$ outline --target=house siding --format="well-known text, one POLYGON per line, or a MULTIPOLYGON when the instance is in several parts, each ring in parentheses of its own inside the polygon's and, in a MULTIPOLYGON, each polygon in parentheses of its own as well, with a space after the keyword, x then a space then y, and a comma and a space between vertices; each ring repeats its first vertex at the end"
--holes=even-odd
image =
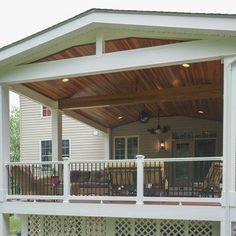
MULTIPOLYGON (((41 161, 40 157, 41 153, 40 146, 41 140, 51 140, 51 117, 42 117, 41 112, 41 105, 25 97, 21 96, 20 98, 21 116, 21 161, 41 161)), ((62 121, 63 123, 63 128, 62 132, 63 139, 70 139, 70 152, 71 160, 79 160, 77 159, 91 160, 89 159, 95 160, 104 159, 104 133, 98 130, 98 135, 95 136, 94 133, 95 129, 87 125, 67 116, 63 115, 62 121)))
MULTIPOLYGON (((172 150, 172 133, 175 132, 194 132, 203 131, 216 132, 216 155, 222 155, 222 130, 223 126, 222 122, 200 119, 185 117, 163 117, 160 121, 162 126, 165 125, 169 125, 171 128, 169 132, 163 134, 157 135, 151 134, 146 130, 157 126, 157 119, 150 119, 148 123, 144 124, 139 122, 135 122, 112 129, 112 140, 117 136, 139 136, 139 154, 145 155, 146 158, 169 157, 173 157, 172 150), (159 140, 164 140, 166 143, 167 151, 159 151, 159 140)), ((113 148, 112 146, 112 154, 114 158, 113 148)))

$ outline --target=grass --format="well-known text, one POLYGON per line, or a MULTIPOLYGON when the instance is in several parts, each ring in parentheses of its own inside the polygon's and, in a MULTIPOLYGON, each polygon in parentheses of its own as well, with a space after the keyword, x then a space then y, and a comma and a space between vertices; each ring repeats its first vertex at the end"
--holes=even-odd
POLYGON ((10 234, 12 235, 16 235, 17 232, 20 232, 20 220, 15 218, 16 217, 12 216, 10 218, 10 234))

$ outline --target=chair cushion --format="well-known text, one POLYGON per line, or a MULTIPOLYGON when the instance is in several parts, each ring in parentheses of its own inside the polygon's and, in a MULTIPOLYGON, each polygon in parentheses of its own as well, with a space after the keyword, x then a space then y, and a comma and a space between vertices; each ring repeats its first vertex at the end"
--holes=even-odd
POLYGON ((75 183, 73 182, 77 183, 80 182, 78 183, 88 182, 90 177, 90 172, 88 171, 71 171, 70 174, 70 179, 71 183, 75 183))
POLYGON ((105 183, 109 182, 109 173, 102 171, 92 171, 90 175, 89 182, 94 183, 105 183))

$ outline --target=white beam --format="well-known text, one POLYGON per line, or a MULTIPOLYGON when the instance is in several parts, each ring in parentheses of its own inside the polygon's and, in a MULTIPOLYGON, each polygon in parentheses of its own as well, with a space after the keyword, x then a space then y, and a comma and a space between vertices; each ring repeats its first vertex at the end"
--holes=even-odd
POLYGON ((224 209, 219 206, 198 206, 200 205, 192 206, 166 205, 142 204, 121 204, 123 203, 116 204, 112 204, 106 203, 102 204, 90 203, 66 203, 44 202, 21 202, 5 202, 2 207, 4 213, 47 215, 75 216, 110 217, 119 217, 138 218, 161 219, 193 220, 219 221, 223 221, 224 209))
POLYGON ((8 162, 10 159, 10 155, 9 128, 9 88, 6 86, 0 86, 0 202, 1 202, 5 201, 6 193, 7 193, 8 179, 7 171, 5 166, 5 162, 8 162))
POLYGON ((64 114, 69 116, 88 125, 97 129, 105 133, 107 133, 107 128, 99 124, 94 121, 89 119, 84 116, 77 113, 77 112, 70 110, 68 110, 63 112, 64 114))
POLYGON ((236 55, 236 51, 235 42, 231 41, 225 41, 219 40, 215 41, 211 40, 198 40, 196 41, 179 43, 175 44, 152 47, 102 54, 102 56, 90 56, 53 61, 16 66, 9 71, 1 75, 0 79, 0 83, 16 83, 40 81, 63 78, 96 74, 123 71, 146 68, 167 66, 179 64, 186 62, 190 63, 195 62, 219 59, 224 56, 229 55, 236 55))
POLYGON ((62 112, 58 109, 52 109, 52 114, 51 118, 52 126, 52 161, 61 161, 62 159, 62 112))

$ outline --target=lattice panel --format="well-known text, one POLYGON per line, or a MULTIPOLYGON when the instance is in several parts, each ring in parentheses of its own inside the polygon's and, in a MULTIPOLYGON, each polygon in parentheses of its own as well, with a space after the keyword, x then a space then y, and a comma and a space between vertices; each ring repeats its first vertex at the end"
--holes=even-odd
POLYGON ((158 230, 157 227, 157 222, 156 220, 146 219, 138 219, 140 220, 135 220, 135 236, 145 236, 149 235, 152 236, 157 235, 158 230))
POLYGON ((89 218, 85 218, 85 235, 88 236, 106 236, 106 222, 105 218, 99 217, 87 217, 89 218))
POLYGON ((185 234, 185 226, 184 221, 174 220, 162 220, 160 224, 160 230, 161 236, 184 236, 185 234))
POLYGON ((79 217, 65 217, 64 222, 64 235, 67 236, 82 236, 83 224, 83 218, 79 217))
POLYGON ((41 222, 41 218, 40 216, 32 215, 30 217, 29 215, 28 222, 28 235, 33 236, 38 236, 42 234, 41 230, 42 228, 41 222))
POLYGON ((45 216, 44 219, 44 234, 42 235, 49 236, 61 236, 65 235, 63 233, 62 221, 62 217, 54 216, 45 216))
POLYGON ((216 230, 217 228, 215 223, 204 221, 192 221, 170 220, 137 219, 119 218, 88 217, 75 217, 45 216, 35 216, 33 215, 28 217, 28 235, 31 236, 98 236, 167 236, 215 236, 220 235, 216 230))
POLYGON ((131 219, 123 218, 118 218, 116 219, 115 220, 115 236, 132 236, 132 221, 131 219))
POLYGON ((212 223, 205 221, 190 221, 188 225, 188 232, 189 236, 213 236, 213 228, 212 223))

